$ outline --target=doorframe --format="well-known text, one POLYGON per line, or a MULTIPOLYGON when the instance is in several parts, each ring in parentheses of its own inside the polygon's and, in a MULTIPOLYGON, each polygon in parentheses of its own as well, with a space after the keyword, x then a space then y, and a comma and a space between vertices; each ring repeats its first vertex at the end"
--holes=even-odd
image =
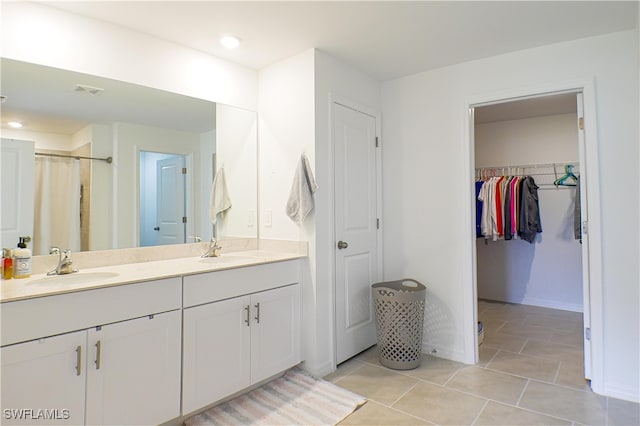
POLYGON ((187 218, 185 233, 187 240, 189 235, 195 235, 195 189, 195 181, 194 156, 193 152, 186 153, 176 152, 169 152, 151 147, 143 147, 139 145, 134 145, 134 177, 136 184, 136 188, 133 195, 134 198, 132 204, 134 211, 132 222, 135 235, 135 247, 140 247, 140 156, 140 152, 154 152, 163 154, 184 156, 185 162, 185 166, 187 169, 187 173, 185 177, 185 214, 187 218))
POLYGON ((378 139, 379 146, 376 150, 376 194, 377 200, 376 213, 381 222, 378 230, 376 240, 378 252, 377 258, 378 266, 378 274, 381 280, 384 276, 383 259, 383 235, 384 223, 382 207, 382 152, 383 144, 381 132, 381 115, 380 111, 339 95, 328 93, 329 141, 329 182, 330 194, 329 198, 331 216, 329 230, 331 247, 329 259, 330 275, 331 324, 330 328, 332 347, 331 353, 332 359, 332 368, 336 368, 337 354, 336 311, 336 268, 335 255, 336 251, 335 230, 335 141, 333 135, 334 118, 333 113, 333 107, 334 103, 374 117, 376 121, 376 135, 378 139))
POLYGON ((593 77, 575 80, 558 82, 538 86, 514 88, 498 92, 479 94, 466 99, 464 105, 464 144, 463 148, 465 165, 464 177, 468 183, 468 199, 464 210, 466 223, 466 240, 463 255, 463 282, 468 284, 463 285, 464 330, 463 330, 465 362, 471 364, 478 363, 477 326, 477 256, 475 242, 475 193, 474 189, 475 169, 474 121, 473 108, 510 101, 562 93, 582 93, 584 109, 584 146, 579 146, 580 157, 586 163, 580 165, 582 173, 587 175, 585 182, 588 211, 588 257, 589 271, 587 276, 583 275, 583 288, 589 288, 589 302, 591 337, 591 387, 593 391, 600 394, 604 393, 603 372, 603 318, 601 209, 597 121, 596 112, 595 84, 593 77))

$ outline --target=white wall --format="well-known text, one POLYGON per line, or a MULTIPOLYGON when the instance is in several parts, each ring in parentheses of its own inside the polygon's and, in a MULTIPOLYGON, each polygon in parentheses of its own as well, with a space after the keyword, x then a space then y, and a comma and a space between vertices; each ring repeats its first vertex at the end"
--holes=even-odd
MULTIPOLYGON (((114 165, 101 161, 92 161, 92 167, 90 209, 91 214, 90 241, 90 250, 103 250, 113 248, 112 239, 114 224, 113 190, 114 186, 114 165)), ((113 130, 111 126, 105 125, 91 124, 91 156, 99 158, 106 158, 113 155, 113 130)))
MULTIPOLYGON (((555 178, 552 167, 537 169, 525 169, 525 173, 550 173, 550 176, 533 176, 540 188, 538 192, 543 232, 536 237, 535 245, 522 240, 493 241, 480 238, 476 240, 477 256, 477 292, 479 298, 578 311, 583 311, 581 245, 574 237, 573 230, 574 223, 575 187, 556 187, 552 185, 555 178)), ((578 153, 578 138, 576 113, 476 124, 474 136, 476 167, 519 165, 572 161, 577 165, 578 153)), ((560 165, 557 177, 564 175, 564 169, 560 165)))
POLYGON ((165 90, 185 95, 253 110, 257 110, 257 72, 246 67, 219 59, 213 56, 150 36, 100 21, 65 12, 39 4, 20 2, 3 2, 1 18, 2 34, 0 52, 2 57, 96 75, 165 90))
MULTIPOLYGON (((211 187, 214 179, 213 156, 216 152, 216 130, 209 131, 200 135, 200 153, 199 160, 202 179, 200 189, 196 192, 201 200, 205 200, 201 204, 199 218, 200 224, 199 228, 200 232, 198 236, 204 241, 210 241, 213 235, 213 229, 211 221, 209 217, 209 207, 211 192, 211 187)), ((187 238, 189 242, 195 240, 187 238)))
POLYGON ((309 242, 309 263, 304 269, 303 306, 303 323, 305 367, 314 374, 323 375, 334 369, 333 304, 333 275, 331 270, 334 256, 332 167, 333 155, 330 144, 329 101, 330 93, 376 109, 380 107, 379 82, 344 64, 322 51, 311 49, 260 71, 259 179, 260 231, 260 238, 286 239, 309 242), (309 157, 319 187, 314 196, 315 208, 299 228, 284 213, 296 166, 302 153, 309 157), (271 227, 265 223, 265 215, 271 212, 271 227))
POLYGON ((257 188, 258 184, 257 173, 257 116, 255 112, 218 104, 216 111, 216 117, 217 127, 216 131, 217 145, 216 170, 224 169, 229 196, 232 204, 231 208, 217 217, 217 236, 224 238, 257 238, 257 188))
POLYGON ((315 295, 316 281, 311 271, 315 263, 315 251, 311 242, 315 237, 315 212, 311 212, 301 227, 297 227, 286 215, 285 209, 296 167, 302 153, 306 153, 315 171, 314 102, 314 50, 308 50, 259 71, 259 180, 260 238, 302 241, 309 241, 310 256, 303 270, 303 357, 307 368, 314 373, 318 370, 316 366, 321 362, 317 353, 323 349, 316 336, 316 299, 315 295), (271 224, 267 224, 267 215, 271 215, 271 224))
POLYGON ((425 342, 446 356, 462 360, 466 354, 463 334, 465 313, 464 290, 473 284, 466 280, 461 262, 468 262, 468 221, 471 217, 469 198, 471 183, 466 178, 470 166, 465 124, 468 99, 482 95, 493 95, 579 79, 595 79, 600 168, 602 238, 604 347, 603 393, 640 401, 640 349, 637 337, 640 333, 639 273, 637 263, 639 257, 638 182, 638 31, 631 31, 555 44, 465 63, 393 80, 383 84, 382 91, 384 121, 383 132, 384 139, 383 154, 385 206, 385 274, 392 276, 412 276, 428 285, 428 304, 425 342), (627 208, 617 208, 623 199, 627 208))
POLYGON ((37 132, 25 130, 2 129, 2 137, 10 139, 30 141, 35 142, 35 151, 46 150, 67 151, 71 151, 74 149, 71 135, 53 133, 37 132))

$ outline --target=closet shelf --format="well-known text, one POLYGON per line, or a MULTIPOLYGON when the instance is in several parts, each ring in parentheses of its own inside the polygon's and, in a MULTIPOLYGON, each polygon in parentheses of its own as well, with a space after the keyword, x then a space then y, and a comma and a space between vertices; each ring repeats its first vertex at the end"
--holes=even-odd
POLYGON ((476 167, 475 172, 476 180, 483 177, 502 176, 533 176, 540 189, 563 188, 570 188, 570 186, 556 186, 554 183, 557 179, 563 176, 565 172, 565 166, 572 165, 574 173, 579 174, 579 161, 568 161, 566 162, 543 163, 531 164, 508 165, 492 166, 476 167))

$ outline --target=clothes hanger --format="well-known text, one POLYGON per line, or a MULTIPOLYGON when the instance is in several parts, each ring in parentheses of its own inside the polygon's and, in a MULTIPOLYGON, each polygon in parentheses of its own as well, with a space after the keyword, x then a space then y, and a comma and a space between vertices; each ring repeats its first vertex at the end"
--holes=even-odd
POLYGON ((578 178, 573 172, 574 165, 568 164, 565 167, 565 174, 559 178, 554 181, 554 185, 558 186, 562 185, 563 186, 575 186, 578 181, 578 178), (574 183, 567 182, 568 179, 572 179, 574 183))

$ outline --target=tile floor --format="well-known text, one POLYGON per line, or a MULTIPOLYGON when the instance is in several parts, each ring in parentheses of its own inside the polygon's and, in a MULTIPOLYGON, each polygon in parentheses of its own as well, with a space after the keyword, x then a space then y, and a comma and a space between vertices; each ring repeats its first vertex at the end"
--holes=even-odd
POLYGON ((367 403, 340 423, 344 425, 581 425, 640 425, 640 404, 600 396, 591 392, 583 374, 582 315, 578 313, 530 306, 480 301, 478 307, 479 317, 484 326, 484 341, 480 348, 480 359, 477 365, 471 366, 423 354, 420 368, 405 371, 391 370, 380 365, 375 346, 340 365, 336 371, 324 378, 367 397, 367 403))

